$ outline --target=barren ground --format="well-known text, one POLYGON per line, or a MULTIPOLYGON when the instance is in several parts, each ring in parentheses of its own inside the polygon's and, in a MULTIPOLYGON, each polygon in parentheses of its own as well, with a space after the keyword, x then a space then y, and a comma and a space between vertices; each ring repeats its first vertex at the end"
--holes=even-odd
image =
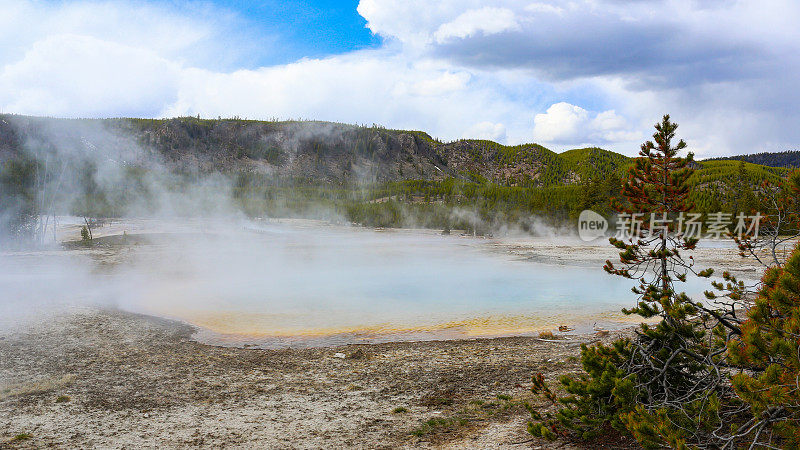
MULTIPOLYGON (((530 416, 523 403, 546 409, 550 407, 530 393, 531 376, 540 372, 552 383, 562 374, 579 372, 580 343, 614 339, 625 330, 599 337, 593 334, 565 335, 556 342, 527 337, 353 345, 341 347, 274 350, 212 346, 193 340, 196 329, 185 324, 113 309, 73 307, 68 312, 13 331, 0 332, 0 448, 69 447, 140 448, 232 447, 237 448, 427 448, 636 448, 632 444, 608 435, 603 442, 584 444, 531 440, 524 427, 530 416)), ((560 265, 599 265, 616 255, 613 249, 576 243, 560 245, 544 239, 498 239, 487 243, 495 250, 538 262, 560 265)), ((733 249, 700 249, 697 257, 703 264, 729 269, 749 278, 757 278, 757 268, 741 260, 733 249)), ((119 257, 117 251, 102 247, 75 250, 102 259, 119 257)), ((122 234, 111 225, 99 235, 122 234)), ((77 232, 77 226, 64 230, 65 240, 77 232)), ((141 231, 127 224, 123 230, 141 231)))
POLYGON ((528 439, 524 431, 528 415, 521 402, 545 406, 529 393, 531 375, 541 371, 549 380, 578 369, 579 343, 597 339, 591 336, 575 336, 551 343, 530 337, 360 345, 331 348, 273 350, 213 347, 192 341, 192 328, 179 323, 113 310, 80 309, 51 323, 0 336, 0 447, 19 448, 51 446, 125 448, 158 447, 258 447, 262 448, 403 447, 529 447, 551 448, 552 443, 528 439), (14 440, 22 434, 30 438, 14 440))

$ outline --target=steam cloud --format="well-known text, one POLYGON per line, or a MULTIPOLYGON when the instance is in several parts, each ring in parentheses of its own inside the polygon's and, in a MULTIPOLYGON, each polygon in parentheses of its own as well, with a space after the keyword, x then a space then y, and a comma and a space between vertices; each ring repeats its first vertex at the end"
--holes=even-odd
MULTIPOLYGON (((585 311, 607 310, 616 301, 619 285, 599 279, 608 286, 601 298, 575 293, 558 294, 543 287, 559 272, 493 255, 454 236, 445 238, 434 233, 407 235, 402 232, 386 233, 321 225, 287 225, 249 218, 233 198, 236 178, 218 171, 208 171, 209 162, 196 155, 179 155, 170 159, 126 132, 126 121, 57 121, 5 116, 3 126, 23 137, 25 156, 38 162, 43 173, 36 185, 40 210, 50 217, 37 217, 50 250, 0 252, 0 330, 37 321, 82 306, 109 306, 191 320, 222 332, 260 333, 271 329, 276 335, 325 330, 331 332, 400 330, 412 323, 434 328, 458 316, 452 311, 463 311, 462 320, 494 316, 493 327, 516 326, 497 318, 529 314, 527 326, 553 318, 568 299, 584 296, 592 301, 585 311), (89 193, 120 208, 115 214, 128 218, 94 229, 98 236, 106 236, 110 247, 82 248, 62 253, 50 234, 55 227, 58 241, 79 239, 80 217, 63 217, 72 210, 84 208, 91 217, 92 205, 81 205, 89 193)), ((280 146, 290 161, 308 140, 342 140, 341 128, 323 124, 308 124, 274 136, 265 145, 280 146)), ((452 209, 451 218, 481 225, 499 234, 523 234, 522 229, 498 219, 488 223, 469 208, 452 209)), ((346 225, 347 220, 322 205, 297 214, 346 225)), ((526 226, 536 234, 553 238, 569 234, 532 217, 526 226)), ((374 182, 374 170, 365 166, 355 170, 360 183, 374 182)), ((410 228, 418 225, 412 211, 404 211, 404 224, 410 228)), ((0 159, 15 157, 0 147, 0 159)), ((490 326, 472 323, 473 329, 490 326)))

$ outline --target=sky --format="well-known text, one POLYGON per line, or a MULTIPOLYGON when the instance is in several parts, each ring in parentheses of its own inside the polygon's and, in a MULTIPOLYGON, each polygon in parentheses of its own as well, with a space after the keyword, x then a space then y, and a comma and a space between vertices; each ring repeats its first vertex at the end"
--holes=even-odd
POLYGON ((358 1, 126 0, 0 0, 0 112, 65 117, 238 117, 256 119, 311 119, 421 130, 443 140, 482 138, 509 144, 536 142, 557 151, 594 145, 634 156, 654 125, 667 112, 680 126, 678 133, 698 157, 800 149, 800 3, 796 0, 495 0, 364 0, 358 1))

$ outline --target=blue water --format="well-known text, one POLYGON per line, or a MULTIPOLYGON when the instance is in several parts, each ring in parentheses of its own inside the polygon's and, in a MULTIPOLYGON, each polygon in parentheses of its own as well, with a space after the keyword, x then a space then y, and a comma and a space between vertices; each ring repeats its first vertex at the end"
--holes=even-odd
MULTIPOLYGON (((105 250, 108 254, 100 257, 82 252, 53 251, 37 254, 0 257, 0 310, 9 323, 18 320, 21 310, 35 316, 64 305, 105 305, 187 321, 218 337, 269 342, 304 339, 322 344, 403 339, 417 339, 529 334, 567 324, 589 330, 596 323, 607 328, 627 319, 619 310, 634 305, 633 282, 606 274, 601 268, 551 265, 521 259, 492 247, 491 241, 425 232, 383 231, 356 228, 270 224, 222 227, 201 233, 178 233, 153 237, 152 243, 105 250)), ((693 281, 685 288, 689 294, 700 294, 707 284, 693 281)))
MULTIPOLYGON (((630 290, 633 282, 606 274, 601 267, 556 266, 517 259, 505 253, 491 250, 487 241, 428 233, 382 232, 361 229, 303 228, 276 225, 234 236, 217 236, 189 242, 175 242, 149 259, 145 257, 138 263, 154 273, 148 278, 154 281, 130 303, 146 312, 180 318, 220 333, 267 337, 340 335, 371 335, 391 333, 460 336, 523 334, 564 324, 587 325, 625 320, 619 309, 632 306, 636 300, 630 290), (173 276, 164 279, 156 274, 173 271, 173 276)), ((703 288, 696 283, 689 291, 701 293, 703 288)))

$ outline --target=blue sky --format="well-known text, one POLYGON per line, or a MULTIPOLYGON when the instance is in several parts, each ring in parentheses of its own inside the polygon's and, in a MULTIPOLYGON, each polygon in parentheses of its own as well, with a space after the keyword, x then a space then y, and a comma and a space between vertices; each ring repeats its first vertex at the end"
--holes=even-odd
POLYGON ((800 2, 794 0, 439 0, 277 1, 247 2, 239 0, 0 0, 0 112, 71 117, 167 117, 182 116, 311 119, 423 130, 440 139, 479 138, 510 144, 536 142, 558 151, 585 146, 598 146, 633 155, 652 132, 652 125, 667 112, 680 124, 679 134, 699 157, 796 149, 800 140, 800 36, 800 2))
POLYGON ((287 63, 306 57, 314 58, 381 46, 381 39, 370 31, 366 26, 366 20, 356 12, 358 1, 348 0, 319 0, 311 1, 289 0, 248 1, 238 0, 214 0, 214 4, 221 8, 236 12, 239 16, 243 27, 256 35, 276 37, 278 45, 262 52, 242 62, 243 67, 254 68, 259 66, 287 63))

